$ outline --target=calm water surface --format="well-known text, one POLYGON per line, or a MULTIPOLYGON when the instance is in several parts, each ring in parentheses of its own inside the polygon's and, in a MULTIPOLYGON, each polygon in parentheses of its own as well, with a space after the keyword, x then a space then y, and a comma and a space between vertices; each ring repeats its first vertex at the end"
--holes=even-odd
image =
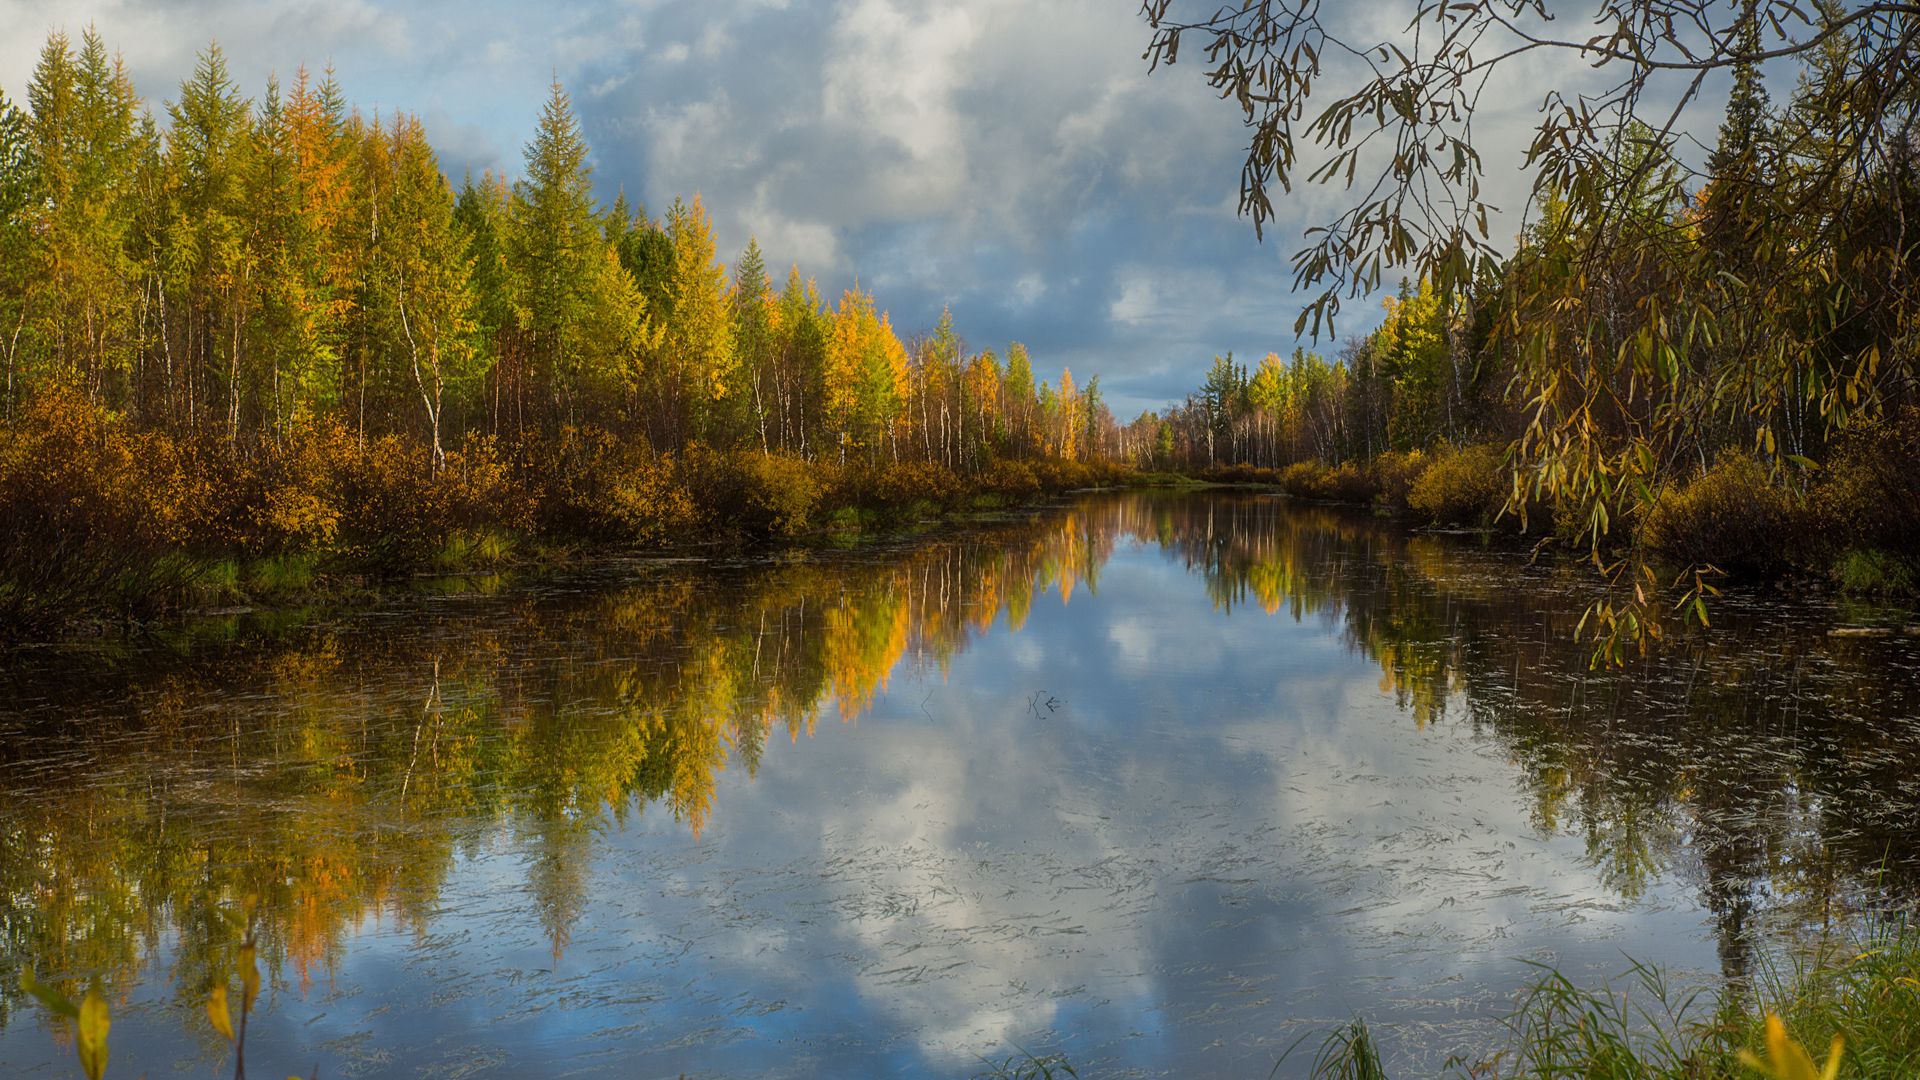
POLYGON ((99 972, 115 1005, 113 1075, 204 1075, 232 1060, 204 1019, 205 990, 236 944, 218 911, 252 895, 271 980, 247 1052, 258 1075, 509 1077, 969 1076, 1017 1047, 1068 1054, 1085 1076, 1264 1076, 1300 1032, 1361 1013, 1380 1026, 1401 1075, 1435 1070, 1449 1051, 1486 1035, 1535 960, 1591 982, 1647 958, 1686 984, 1743 976, 1768 946, 1912 897, 1920 880, 1920 638, 1829 638, 1841 622, 1906 616, 1775 594, 1728 595, 1714 626, 1619 674, 1593 674, 1570 632, 1589 596, 1586 576, 1467 538, 1417 535, 1367 516, 1242 494, 1096 494, 1031 518, 950 528, 889 544, 722 559, 620 561, 528 585, 464 581, 359 614, 234 616, 164 642, 26 650, 0 661, 0 924, 5 927, 0 1074, 67 1077, 77 1070, 61 1033, 21 999, 12 969, 27 960, 72 988, 99 972))

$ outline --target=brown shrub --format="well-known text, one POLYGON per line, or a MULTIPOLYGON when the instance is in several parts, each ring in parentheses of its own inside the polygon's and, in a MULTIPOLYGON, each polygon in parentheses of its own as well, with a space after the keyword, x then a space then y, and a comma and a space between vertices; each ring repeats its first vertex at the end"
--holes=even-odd
POLYGON ((249 520, 238 539, 253 551, 313 551, 365 569, 393 571, 408 569, 442 546, 454 532, 487 526, 521 529, 533 524, 533 496, 519 484, 491 438, 470 435, 446 455, 442 468, 435 470, 428 445, 391 435, 364 440, 334 417, 300 419, 284 443, 264 454, 255 468, 240 470, 249 520))
POLYGON ((1350 462, 1332 468, 1318 462, 1301 462, 1291 466, 1280 475, 1280 482, 1288 493, 1302 498, 1353 503, 1371 503, 1381 494, 1379 484, 1373 471, 1350 462))
POLYGON ((1664 490, 1642 519, 1638 536, 1648 552, 1660 560, 1683 566, 1713 566, 1735 577, 1761 576, 1786 570, 1797 536, 1797 515, 1794 497, 1771 480, 1765 467, 1749 456, 1729 453, 1683 488, 1664 490))
POLYGON ((178 456, 167 439, 135 434, 71 386, 51 385, 37 390, 18 422, 0 430, 0 637, 15 638, 51 630, 74 618, 108 614, 140 618, 163 607, 190 575, 184 563, 166 557, 176 531, 187 528, 193 517, 188 491, 177 481, 178 456))
POLYGON ((1009 459, 1000 459, 995 461, 983 475, 980 482, 983 489, 1005 496, 1015 501, 1025 501, 1041 493, 1041 485, 1032 468, 1024 463, 1009 459))
POLYGON ((1391 452, 1381 454, 1366 466, 1377 492, 1373 500, 1397 510, 1407 508, 1409 495, 1414 483, 1426 472, 1434 458, 1418 450, 1401 453, 1391 452))
POLYGON ((1823 554, 1833 558, 1850 549, 1876 549, 1911 562, 1920 562, 1920 408, 1909 406, 1880 424, 1851 433, 1840 439, 1810 494, 1809 504, 1823 554))
POLYGON ((1280 470, 1241 463, 1210 468, 1201 472, 1198 478, 1215 483, 1279 485, 1283 483, 1283 474, 1280 470))

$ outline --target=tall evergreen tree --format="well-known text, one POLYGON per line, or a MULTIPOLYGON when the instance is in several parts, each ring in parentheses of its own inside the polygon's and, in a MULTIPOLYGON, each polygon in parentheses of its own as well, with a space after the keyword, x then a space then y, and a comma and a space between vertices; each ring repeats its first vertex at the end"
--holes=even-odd
POLYGON ((245 188, 249 152, 250 107, 234 87, 219 45, 210 45, 200 56, 193 75, 182 85, 180 101, 167 106, 171 123, 167 143, 170 184, 167 212, 167 282, 188 315, 184 348, 192 366, 188 374, 188 409, 199 417, 223 419, 230 439, 237 438, 243 397, 242 345, 247 315, 244 298, 250 213, 245 188))
POLYGON ((574 372, 579 360, 578 326, 586 313, 588 285, 599 276, 593 259, 602 244, 591 199, 591 166, 587 163, 588 148, 565 89, 555 79, 534 139, 525 148, 525 177, 513 185, 507 241, 508 262, 515 277, 515 314, 536 378, 550 386, 554 402, 569 421, 575 416, 574 372))
POLYGON ((31 350, 32 340, 28 324, 28 289, 33 279, 37 257, 32 216, 42 202, 27 115, 0 93, 0 358, 4 363, 4 400, 0 400, 0 420, 13 420, 22 388, 24 348, 31 350))
POLYGON ((28 92, 33 115, 29 125, 38 167, 39 192, 43 195, 41 265, 35 305, 60 373, 81 380, 95 396, 105 389, 103 380, 125 373, 138 346, 136 338, 134 267, 126 248, 135 206, 132 183, 139 154, 136 93, 122 63, 109 57, 102 39, 89 28, 76 57, 65 35, 55 33, 45 46, 28 92))

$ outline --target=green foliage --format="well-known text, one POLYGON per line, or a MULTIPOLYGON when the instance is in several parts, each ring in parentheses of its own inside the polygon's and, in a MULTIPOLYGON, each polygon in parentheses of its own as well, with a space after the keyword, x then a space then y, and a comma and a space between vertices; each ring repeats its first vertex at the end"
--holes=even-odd
POLYGON ((1378 1046, 1364 1020, 1356 1016, 1352 1021, 1338 1027, 1326 1036, 1317 1050, 1309 1074, 1312 1080, 1388 1080, 1378 1046))
POLYGON ((1909 406, 1880 423, 1861 427, 1839 439, 1824 469, 1817 473, 1808 501, 1829 558, 1849 549, 1864 548, 1885 552, 1896 560, 1920 564, 1920 406, 1909 406))
POLYGON ((1920 569, 1896 556, 1877 549, 1848 551, 1835 566, 1833 574, 1836 583, 1845 592, 1857 594, 1877 594, 1895 596, 1910 596, 1916 593, 1916 584, 1920 582, 1920 569))

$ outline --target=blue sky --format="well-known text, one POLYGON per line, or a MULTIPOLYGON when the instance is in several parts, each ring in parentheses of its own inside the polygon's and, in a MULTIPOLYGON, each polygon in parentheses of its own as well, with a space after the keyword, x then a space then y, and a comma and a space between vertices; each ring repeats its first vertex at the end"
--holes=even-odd
MULTIPOLYGON (((363 0, 9 0, 0 5, 0 89, 19 100, 48 31, 96 26, 158 112, 210 40, 219 40, 243 92, 258 96, 270 74, 332 66, 360 109, 420 113, 449 173, 491 168, 514 175, 553 77, 569 89, 593 147, 598 192, 609 201, 622 186, 656 215, 677 195, 702 194, 730 259, 754 236, 777 272, 796 261, 830 298, 855 281, 875 294, 903 334, 929 329, 948 306, 972 348, 1027 344, 1043 377, 1100 375, 1110 405, 1122 421, 1193 389, 1216 352, 1252 361, 1268 351, 1290 352, 1298 309, 1288 262, 1304 228, 1326 216, 1339 191, 1313 187, 1281 201, 1263 244, 1234 212, 1243 135, 1238 110, 1205 87, 1197 58, 1151 75, 1141 56, 1149 37, 1134 0, 728 0, 522 5, 480 0, 403 3, 363 0)), ((1513 93, 1490 94, 1483 134, 1494 201, 1519 207, 1518 155, 1544 78, 1563 78, 1543 62, 1511 71, 1513 93)), ((1392 5, 1359 3, 1330 14, 1364 34, 1394 34, 1392 5)), ((1349 304, 1341 335, 1371 330, 1381 310, 1372 299, 1349 304)))

